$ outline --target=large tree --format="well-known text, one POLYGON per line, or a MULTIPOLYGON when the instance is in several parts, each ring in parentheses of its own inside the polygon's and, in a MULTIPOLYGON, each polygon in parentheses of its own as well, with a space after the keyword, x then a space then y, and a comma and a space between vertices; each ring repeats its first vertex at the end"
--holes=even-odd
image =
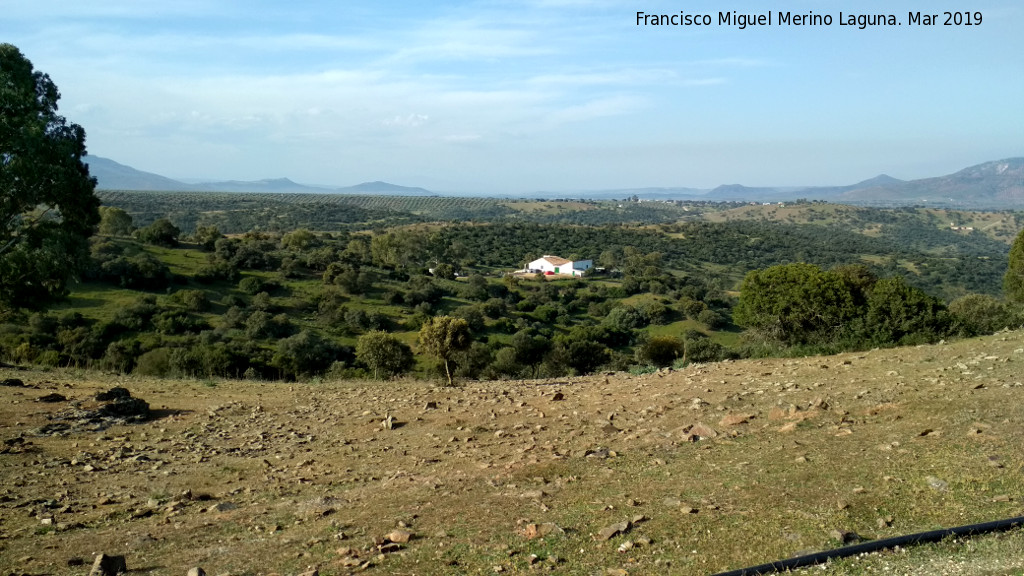
POLYGON ((68 280, 85 266, 88 259, 88 238, 99 221, 99 201, 94 192, 96 182, 81 159, 86 154, 84 129, 57 114, 58 89, 47 74, 34 70, 30 61, 13 45, 0 43, 0 306, 25 306, 39 304, 44 297, 63 294, 68 280))
POLYGON ((414 358, 411 348, 392 335, 382 331, 372 331, 360 337, 357 342, 355 353, 358 360, 374 371, 374 378, 378 378, 382 374, 386 376, 399 375, 408 371, 414 364, 414 358))
POLYGON ((1010 250, 1008 268, 1004 278, 1004 289, 1007 299, 1018 304, 1024 304, 1024 231, 1020 232, 1010 250))
POLYGON ((741 296, 733 314, 734 320, 737 324, 788 344, 800 344, 837 338, 850 329, 850 324, 865 311, 862 302, 867 299, 860 293, 859 283, 852 281, 845 272, 825 271, 814 265, 805 263, 792 263, 753 271, 747 274, 741 286, 741 296))
POLYGON ((453 385, 450 364, 457 352, 468 349, 472 343, 469 325, 464 319, 447 316, 438 316, 431 319, 422 326, 419 335, 419 342, 422 349, 426 354, 433 356, 444 363, 448 384, 453 385))

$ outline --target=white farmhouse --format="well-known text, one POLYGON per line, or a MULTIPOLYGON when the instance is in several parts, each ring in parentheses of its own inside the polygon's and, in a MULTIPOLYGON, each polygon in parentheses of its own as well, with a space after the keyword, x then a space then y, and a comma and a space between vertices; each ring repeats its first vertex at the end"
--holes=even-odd
POLYGON ((526 267, 526 272, 541 272, 545 274, 556 275, 568 275, 581 277, 585 271, 593 267, 593 260, 582 260, 572 261, 556 256, 546 255, 541 258, 530 262, 526 267))

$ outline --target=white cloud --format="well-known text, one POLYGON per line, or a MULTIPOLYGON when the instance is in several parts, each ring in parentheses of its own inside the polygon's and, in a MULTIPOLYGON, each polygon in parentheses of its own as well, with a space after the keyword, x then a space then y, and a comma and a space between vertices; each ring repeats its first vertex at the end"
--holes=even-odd
POLYGON ((429 121, 430 117, 428 115, 420 114, 413 114, 411 113, 402 117, 401 115, 385 119, 382 123, 384 126, 393 127, 406 127, 415 128, 421 126, 429 121))

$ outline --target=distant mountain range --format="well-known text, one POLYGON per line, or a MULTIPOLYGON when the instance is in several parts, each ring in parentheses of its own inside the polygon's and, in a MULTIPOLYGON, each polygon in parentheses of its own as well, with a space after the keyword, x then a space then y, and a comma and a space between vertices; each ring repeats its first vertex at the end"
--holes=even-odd
MULTIPOLYGON (((931 205, 999 209, 1024 209, 1024 158, 1016 157, 972 166, 950 175, 907 181, 900 180, 883 174, 848 186, 768 187, 749 187, 738 184, 723 185, 713 189, 679 188, 648 188, 555 192, 538 192, 521 195, 525 197, 560 198, 618 199, 632 197, 649 200, 681 200, 779 202, 799 199, 820 200, 842 203, 888 206, 909 205, 931 205)), ((140 171, 105 158, 89 156, 84 159, 89 164, 91 174, 98 178, 98 189, 121 190, 301 193, 417 196, 436 194, 423 188, 401 186, 380 181, 368 182, 346 187, 312 186, 297 183, 285 178, 250 181, 229 181, 189 184, 151 173, 140 171)))
POLYGON ((287 178, 268 179, 253 181, 226 181, 187 183, 168 178, 160 175, 135 169, 106 158, 90 155, 83 159, 89 166, 91 175, 97 178, 98 182, 97 188, 103 190, 179 191, 236 192, 294 193, 317 193, 401 195, 405 196, 428 195, 435 194, 423 188, 401 186, 380 181, 363 183, 346 187, 312 186, 297 183, 287 178))

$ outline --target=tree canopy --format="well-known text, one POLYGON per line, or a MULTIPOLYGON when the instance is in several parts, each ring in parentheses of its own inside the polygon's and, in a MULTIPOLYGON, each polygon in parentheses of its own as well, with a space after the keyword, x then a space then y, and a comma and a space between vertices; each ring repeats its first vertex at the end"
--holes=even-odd
POLYGON ((0 305, 25 306, 39 304, 42 297, 62 294, 69 279, 84 268, 88 260, 87 240, 99 220, 99 200, 94 194, 95 182, 82 160, 85 153, 85 130, 57 114, 60 93, 48 75, 36 70, 14 45, 0 43, 0 305))
POLYGON ((739 325, 753 329, 780 341, 792 344, 805 343, 826 334, 833 335, 845 330, 849 322, 859 315, 857 301, 864 299, 856 294, 855 286, 839 273, 824 271, 812 264, 795 263, 749 272, 743 281, 739 303, 734 311, 734 320, 739 325))
POLYGON ((382 331, 372 331, 360 337, 357 343, 355 353, 358 360, 374 371, 374 379, 382 375, 386 376, 399 375, 408 371, 414 364, 414 358, 411 348, 394 336, 382 331))
POLYGON ((1018 234, 1018 235, 1010 251, 1008 268, 1004 277, 1004 290, 1008 299, 1019 304, 1024 304, 1024 230, 1018 234))
POLYGON ((419 342, 424 352, 438 359, 443 362, 449 385, 453 383, 451 374, 450 363, 457 352, 468 349, 472 342, 468 323, 464 319, 448 316, 436 316, 422 326, 419 335, 419 342))

